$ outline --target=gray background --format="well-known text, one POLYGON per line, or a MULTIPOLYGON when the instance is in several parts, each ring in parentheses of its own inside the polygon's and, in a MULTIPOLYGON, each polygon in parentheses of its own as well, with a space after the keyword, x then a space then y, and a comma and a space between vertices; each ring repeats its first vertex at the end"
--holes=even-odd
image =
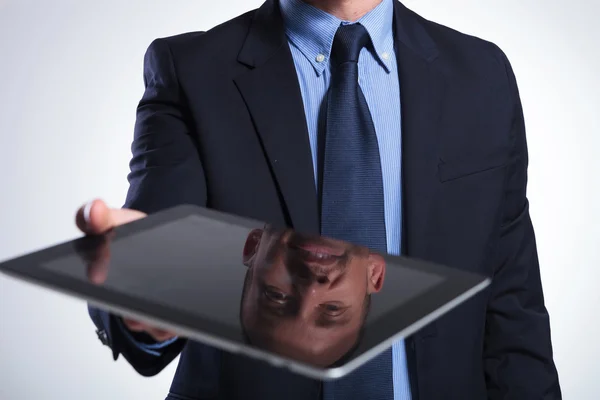
MULTIPOLYGON (((100 2, 77 0, 0 0, 0 260, 78 236, 72 218, 79 204, 98 196, 115 206, 121 206, 127 187, 126 180, 136 105, 142 93, 142 56, 155 37, 208 28, 261 4, 259 0, 212 1, 196 0, 107 0, 100 2)), ((600 42, 599 5, 593 0, 408 0, 404 3, 427 18, 496 43, 508 54, 518 78, 526 115, 530 153, 529 199, 538 240, 543 280, 552 326, 556 359, 566 399, 595 399, 600 391, 600 328, 596 316, 600 300, 599 210, 599 144, 600 42)), ((174 373, 176 361, 158 376, 150 379, 137 375, 122 358, 113 363, 110 353, 96 338, 83 302, 0 276, 0 400, 41 399, 164 399, 174 373)))

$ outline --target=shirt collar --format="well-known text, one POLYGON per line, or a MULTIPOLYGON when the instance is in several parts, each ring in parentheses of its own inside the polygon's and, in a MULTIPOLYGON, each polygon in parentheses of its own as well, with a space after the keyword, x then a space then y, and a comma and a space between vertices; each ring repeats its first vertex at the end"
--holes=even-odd
MULTIPOLYGON (((297 47, 313 66, 317 74, 321 75, 327 67, 334 37, 340 24, 349 24, 350 22, 341 20, 330 14, 300 0, 279 0, 287 37, 290 42, 297 47)), ((394 51, 393 26, 393 0, 382 0, 379 5, 357 21, 363 25, 369 34, 378 59, 385 70, 389 73, 392 69, 391 63, 395 62, 394 51)))

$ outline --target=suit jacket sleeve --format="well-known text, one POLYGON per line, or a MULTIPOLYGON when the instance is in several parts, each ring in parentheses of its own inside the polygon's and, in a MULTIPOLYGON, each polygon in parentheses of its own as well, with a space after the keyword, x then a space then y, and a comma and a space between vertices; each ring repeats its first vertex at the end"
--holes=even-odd
MULTIPOLYGON (((198 148, 193 138, 195 133, 190 131, 188 108, 179 84, 171 50, 164 39, 156 39, 148 48, 144 58, 144 76, 145 92, 138 106, 128 179, 130 184, 124 207, 139 210, 149 214, 181 204, 206 205, 206 191, 205 178, 198 148)), ((114 360, 121 353, 139 373, 146 376, 157 374, 179 354, 185 341, 181 340, 160 349, 158 355, 146 352, 124 332, 114 315, 90 306, 89 312, 97 328, 107 333, 108 343, 112 349, 114 360)))
POLYGON ((529 204, 526 196, 528 155, 523 113, 515 77, 511 65, 503 52, 496 48, 497 55, 506 72, 513 108, 511 139, 513 144, 513 151, 508 165, 502 223, 487 316, 485 334, 484 363, 489 399, 561 399, 561 394, 557 373, 554 363, 548 314, 544 302, 534 231, 529 212, 529 204))

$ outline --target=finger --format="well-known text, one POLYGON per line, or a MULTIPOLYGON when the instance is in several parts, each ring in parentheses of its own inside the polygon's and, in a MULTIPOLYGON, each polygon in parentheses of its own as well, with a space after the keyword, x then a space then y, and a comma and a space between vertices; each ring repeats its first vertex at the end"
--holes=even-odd
POLYGON ((132 209, 113 209, 108 207, 104 201, 97 199, 86 204, 79 209, 76 214, 76 224, 81 231, 88 234, 98 234, 103 233, 117 226, 128 223, 146 216, 146 214, 132 209))
POLYGON ((112 227, 109 213, 109 209, 105 203, 101 200, 93 200, 80 207, 76 214, 76 224, 81 231, 88 234, 98 234, 107 231, 112 227))
POLYGON ((144 213, 136 210, 130 209, 120 208, 115 209, 110 209, 110 220, 113 227, 126 224, 145 217, 148 216, 144 213))

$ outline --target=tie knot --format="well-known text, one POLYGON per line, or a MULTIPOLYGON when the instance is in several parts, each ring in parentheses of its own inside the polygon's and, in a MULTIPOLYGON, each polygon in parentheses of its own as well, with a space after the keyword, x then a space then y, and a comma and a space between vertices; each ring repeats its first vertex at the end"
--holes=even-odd
POLYGON ((358 23, 348 25, 341 25, 338 29, 334 38, 331 56, 332 61, 336 66, 347 62, 358 62, 360 52, 369 42, 369 35, 364 26, 358 23))

